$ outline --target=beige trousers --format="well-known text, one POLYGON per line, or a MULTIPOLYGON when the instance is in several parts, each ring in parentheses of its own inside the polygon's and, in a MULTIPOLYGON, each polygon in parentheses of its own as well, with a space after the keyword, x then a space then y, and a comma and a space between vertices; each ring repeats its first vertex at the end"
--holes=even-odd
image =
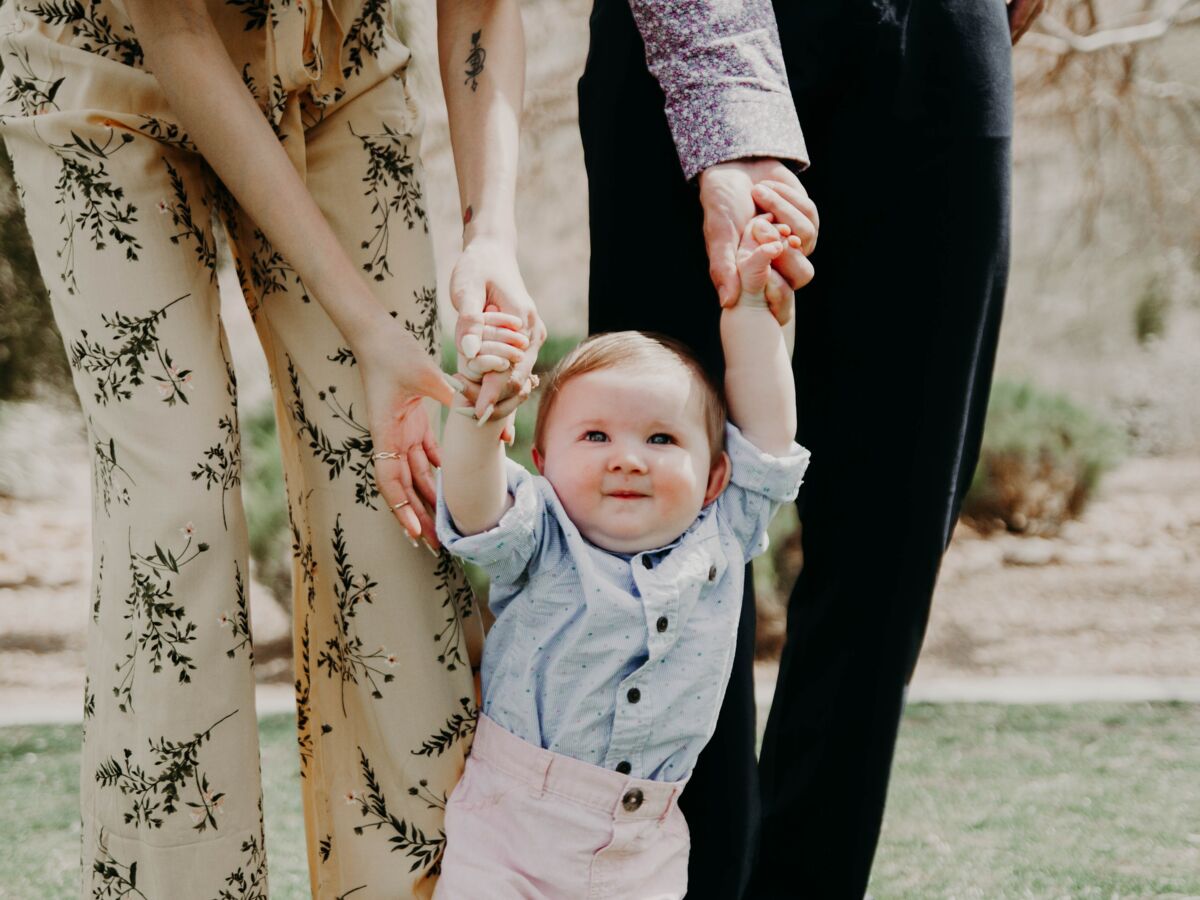
MULTIPOLYGON (((469 588, 453 559, 412 548, 375 487, 359 370, 342 337, 284 260, 228 194, 172 117, 119 2, 84 0, 73 4, 11 0, 0 11, 0 134, 7 144, 39 264, 68 352, 92 447, 94 564, 81 778, 83 897, 182 900, 267 897, 248 588, 247 531, 242 507, 235 378, 219 314, 214 226, 223 223, 271 371, 286 476, 293 551, 298 748, 313 895, 331 898, 430 897, 444 844, 444 801, 460 775, 473 727, 474 690, 466 631, 479 628, 469 588)), ((417 154, 420 123, 403 81, 409 54, 392 29, 386 1, 208 0, 232 57, 313 195, 384 305, 435 354, 439 348, 435 279, 417 154)))

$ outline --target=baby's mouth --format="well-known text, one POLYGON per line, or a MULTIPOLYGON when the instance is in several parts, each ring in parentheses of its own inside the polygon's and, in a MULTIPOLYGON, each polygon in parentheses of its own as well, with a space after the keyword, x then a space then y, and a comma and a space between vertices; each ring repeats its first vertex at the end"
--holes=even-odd
POLYGON ((615 491, 607 494, 606 496, 618 499, 638 499, 648 497, 648 495, 632 491, 615 491))

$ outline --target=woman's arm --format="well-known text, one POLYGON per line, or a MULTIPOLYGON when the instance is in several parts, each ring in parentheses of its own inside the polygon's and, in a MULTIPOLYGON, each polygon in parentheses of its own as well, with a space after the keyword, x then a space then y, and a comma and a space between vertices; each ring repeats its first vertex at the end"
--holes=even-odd
POLYGON ((475 357, 483 333, 483 308, 488 302, 519 318, 531 344, 523 358, 509 370, 486 375, 475 409, 481 412, 494 403, 505 411, 513 404, 499 404, 498 399, 513 397, 527 381, 546 330, 524 285, 516 261, 515 199, 519 124, 523 98, 525 54, 523 29, 517 0, 437 0, 439 59, 459 188, 463 227, 464 250, 450 278, 451 301, 459 315, 455 342, 468 359, 475 357))
POLYGON ((147 67, 154 73, 176 117, 225 186, 293 268, 345 337, 361 368, 373 441, 376 450, 403 451, 403 458, 376 461, 376 481, 390 507, 409 500, 396 514, 411 536, 422 535, 436 544, 433 523, 424 504, 432 504, 437 494, 429 464, 437 459, 431 431, 417 397, 425 394, 447 405, 453 395, 437 365, 380 304, 339 242, 236 70, 201 0, 127 0, 126 6, 145 54, 147 67))

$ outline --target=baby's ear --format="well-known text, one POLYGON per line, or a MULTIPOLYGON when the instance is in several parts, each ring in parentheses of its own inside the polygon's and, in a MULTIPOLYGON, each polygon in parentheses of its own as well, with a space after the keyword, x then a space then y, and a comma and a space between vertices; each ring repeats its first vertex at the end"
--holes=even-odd
POLYGON ((710 468, 709 478, 703 505, 706 506, 715 501, 727 486, 730 480, 732 467, 730 459, 727 453, 722 451, 719 458, 714 461, 710 468))

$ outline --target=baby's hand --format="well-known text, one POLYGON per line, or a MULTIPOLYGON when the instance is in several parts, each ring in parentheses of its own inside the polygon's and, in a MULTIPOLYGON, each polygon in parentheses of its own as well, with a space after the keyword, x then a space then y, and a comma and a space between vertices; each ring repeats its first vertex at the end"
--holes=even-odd
MULTIPOLYGON (((528 347, 528 339, 520 330, 521 322, 517 317, 501 312, 493 305, 488 305, 483 313, 484 339, 474 357, 468 360, 460 347, 457 355, 458 373, 449 380, 456 393, 464 398, 466 405, 452 405, 451 411, 475 420, 474 407, 479 395, 483 374, 490 371, 504 371, 521 359, 522 352, 528 347)), ((512 414, 518 406, 528 398, 538 383, 537 375, 531 374, 522 389, 497 407, 489 407, 476 424, 508 416, 500 438, 506 443, 512 444, 515 436, 512 414)))
POLYGON ((791 233, 789 226, 783 223, 775 223, 771 214, 753 216, 746 226, 737 253, 737 263, 742 289, 739 304, 761 308, 769 308, 765 295, 769 280, 773 275, 772 262, 780 256, 789 246, 798 249, 802 243, 799 237, 791 233))

